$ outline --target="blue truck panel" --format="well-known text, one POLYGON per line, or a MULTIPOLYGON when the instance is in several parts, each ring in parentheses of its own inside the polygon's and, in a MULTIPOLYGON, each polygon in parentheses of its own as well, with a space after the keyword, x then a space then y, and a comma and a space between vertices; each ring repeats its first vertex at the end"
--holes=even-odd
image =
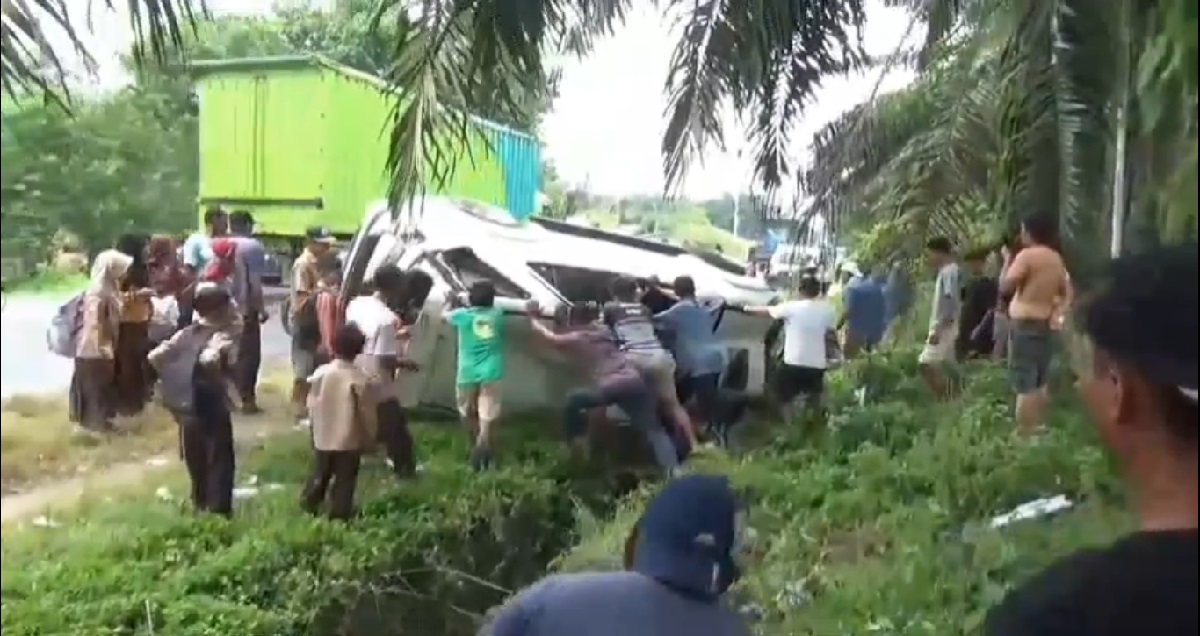
POLYGON ((504 174, 505 184, 505 207, 516 220, 523 220, 533 215, 537 210, 537 201, 541 185, 540 145, 535 138, 498 126, 489 126, 490 140, 504 174))

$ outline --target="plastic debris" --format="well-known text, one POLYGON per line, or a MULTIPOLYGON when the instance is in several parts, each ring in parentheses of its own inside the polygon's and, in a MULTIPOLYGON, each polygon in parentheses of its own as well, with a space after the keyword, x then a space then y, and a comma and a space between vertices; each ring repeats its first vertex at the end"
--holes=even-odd
POLYGON ((1074 503, 1064 495, 1058 495, 1053 497, 1039 499, 1021 504, 1009 512, 990 519, 989 526, 994 529, 1003 528, 1016 522, 1036 519, 1053 515, 1073 507, 1074 503))

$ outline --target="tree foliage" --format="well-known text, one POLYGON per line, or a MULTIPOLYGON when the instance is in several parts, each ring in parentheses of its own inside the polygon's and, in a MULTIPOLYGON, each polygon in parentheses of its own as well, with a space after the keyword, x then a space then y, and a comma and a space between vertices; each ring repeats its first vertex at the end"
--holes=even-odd
MULTIPOLYGON (((2 193, 0 208, 4 225, 3 256, 27 271, 65 243, 92 252, 110 244, 119 233, 134 230, 180 234, 194 226, 197 190, 197 125, 188 76, 180 62, 187 59, 222 59, 308 53, 319 53, 364 72, 379 73, 388 69, 397 43, 412 25, 398 21, 380 22, 371 0, 348 0, 328 12, 302 8, 282 8, 267 18, 231 17, 201 20, 181 35, 180 48, 138 63, 146 48, 130 50, 125 61, 137 80, 131 87, 87 101, 76 95, 69 112, 53 101, 45 102, 26 92, 5 97, 2 193)), ((517 127, 534 128, 549 105, 555 91, 554 77, 546 77, 519 96, 519 107, 480 113, 517 127)))

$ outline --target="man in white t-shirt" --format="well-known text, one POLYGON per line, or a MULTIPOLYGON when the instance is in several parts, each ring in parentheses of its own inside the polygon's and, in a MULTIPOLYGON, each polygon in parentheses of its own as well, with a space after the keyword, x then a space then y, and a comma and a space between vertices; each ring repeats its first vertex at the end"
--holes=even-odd
POLYGON ((416 473, 413 439, 408 426, 407 415, 399 400, 396 374, 402 365, 400 340, 404 335, 399 318, 389 305, 389 301, 396 301, 403 295, 406 282, 404 273, 397 266, 386 264, 379 267, 373 274, 374 294, 353 298, 346 307, 345 322, 355 326, 365 335, 365 347, 357 362, 369 375, 376 390, 375 398, 380 439, 397 478, 406 479, 414 477, 416 473))
POLYGON ((961 275, 951 242, 942 236, 928 240, 926 249, 929 262, 937 272, 931 310, 929 329, 926 342, 918 360, 922 377, 936 397, 945 397, 949 391, 949 385, 946 379, 944 366, 956 362, 955 342, 958 336, 959 326, 958 321, 962 299, 961 275))
POLYGON ((785 416, 790 416, 792 403, 799 397, 804 397, 808 406, 819 410, 824 389, 824 378, 828 364, 828 351, 831 342, 836 342, 835 327, 837 320, 836 311, 832 304, 820 297, 820 283, 815 277, 803 277, 799 282, 799 299, 767 307, 745 307, 747 313, 764 316, 783 321, 783 364, 778 370, 774 388, 778 399, 785 409, 785 416))

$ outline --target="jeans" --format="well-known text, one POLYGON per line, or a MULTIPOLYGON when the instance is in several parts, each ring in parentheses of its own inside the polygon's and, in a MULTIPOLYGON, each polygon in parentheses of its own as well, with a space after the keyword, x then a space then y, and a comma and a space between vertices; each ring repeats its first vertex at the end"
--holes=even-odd
POLYGON ((568 393, 564 410, 564 429, 568 440, 574 440, 585 434, 587 427, 587 412, 591 409, 616 405, 629 417, 632 425, 643 432, 651 446, 656 462, 664 469, 670 470, 678 466, 678 458, 674 444, 660 425, 657 416, 657 401, 655 393, 639 376, 607 382, 593 387, 574 390, 568 393))

